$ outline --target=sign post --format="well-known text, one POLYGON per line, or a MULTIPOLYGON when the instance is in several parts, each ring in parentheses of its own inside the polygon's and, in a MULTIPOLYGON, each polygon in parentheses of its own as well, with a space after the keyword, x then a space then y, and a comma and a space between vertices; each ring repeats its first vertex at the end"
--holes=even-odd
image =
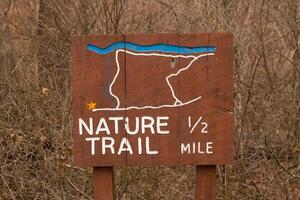
POLYGON ((215 200, 216 198, 216 165, 201 165, 196 167, 196 200, 215 200))
POLYGON ((114 178, 113 167, 94 167, 93 170, 93 175, 94 195, 94 199, 97 200, 114 200, 114 178))
POLYGON ((75 37, 73 41, 72 52, 73 69, 72 73, 73 95, 73 132, 75 159, 75 164, 82 167, 92 166, 94 170, 94 187, 95 199, 113 199, 113 166, 153 166, 162 165, 166 166, 193 165, 197 166, 196 181, 197 199, 216 199, 216 164, 232 164, 233 156, 233 73, 232 69, 233 55, 233 35, 226 33, 211 33, 209 34, 178 34, 126 35, 107 35, 75 37))

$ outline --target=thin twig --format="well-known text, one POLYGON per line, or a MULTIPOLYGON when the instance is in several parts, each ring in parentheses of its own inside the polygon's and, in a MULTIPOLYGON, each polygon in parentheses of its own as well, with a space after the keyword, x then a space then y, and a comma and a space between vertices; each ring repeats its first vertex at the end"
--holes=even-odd
POLYGON ((7 183, 1 173, 0 175, 6 187, 8 188, 9 192, 10 193, 13 200, 17 200, 16 199, 12 191, 7 183))
POLYGON ((82 195, 91 200, 92 200, 88 195, 84 193, 80 190, 79 191, 78 187, 75 186, 68 178, 69 177, 65 177, 68 182, 69 182, 72 187, 82 195))
POLYGON ((13 74, 22 61, 25 56, 26 55, 23 55, 16 65, 14 69, 12 70, 11 74, 13 74))

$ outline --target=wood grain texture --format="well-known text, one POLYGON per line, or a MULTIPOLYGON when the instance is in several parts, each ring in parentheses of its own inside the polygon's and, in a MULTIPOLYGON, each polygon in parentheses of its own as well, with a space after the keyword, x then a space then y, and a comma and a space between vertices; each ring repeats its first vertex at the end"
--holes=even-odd
POLYGON ((113 167, 94 167, 93 170, 93 182, 94 196, 94 200, 114 200, 114 178, 113 167))
POLYGON ((216 200, 216 165, 204 165, 200 166, 197 166, 196 169, 196 200, 216 200))
MULTIPOLYGON (((78 37, 74 38, 72 48, 72 56, 73 68, 72 72, 73 104, 73 132, 75 160, 76 165, 83 166, 146 166, 163 165, 167 166, 188 165, 204 165, 227 164, 233 163, 233 72, 232 68, 233 58, 233 34, 221 33, 211 33, 209 34, 149 34, 127 35, 105 35, 78 37), (109 85, 117 73, 116 52, 112 52, 105 54, 99 54, 87 50, 87 45, 92 44, 103 48, 120 41, 146 46, 163 43, 169 45, 173 45, 189 47, 206 46, 215 46, 216 50, 214 55, 200 57, 193 61, 193 57, 178 57, 179 53, 163 53, 170 56, 160 56, 161 52, 144 52, 140 52, 125 48, 126 52, 122 51, 118 52, 119 72, 111 90, 119 99, 120 107, 125 110, 103 111, 93 112, 87 109, 86 104, 92 101, 96 103, 98 108, 114 108, 117 103, 116 98, 112 96, 109 90, 109 85), (128 134, 123 124, 120 120, 119 133, 90 135, 85 131, 83 135, 79 135, 79 117, 88 122, 91 117, 94 123, 93 129, 97 128, 98 123, 101 118, 118 117, 128 118, 131 130, 135 127, 133 123, 136 118, 140 119, 146 116, 155 119, 160 116, 168 116, 168 126, 169 134, 153 134, 148 127, 143 134, 140 129, 137 135, 128 134), (163 105, 175 105, 174 95, 183 102, 188 102, 194 98, 201 96, 201 99, 186 105, 156 109, 126 109, 134 106, 139 107, 149 106, 156 107, 163 105), (104 156, 102 153, 101 142, 103 137, 113 137, 115 141, 115 154, 108 150, 104 156), (138 137, 144 144, 148 137, 151 150, 158 150, 158 154, 146 155, 144 146, 141 154, 138 153, 138 137), (119 145, 123 138, 127 139, 133 151, 132 155, 128 150, 117 155, 119 145), (95 155, 91 155, 91 144, 85 140, 90 137, 99 137, 100 141, 96 143, 95 155), (213 154, 201 153, 205 148, 205 143, 213 142, 213 154), (182 153, 182 144, 190 144, 190 153, 182 153), (173 94, 165 78, 172 74, 176 74, 179 70, 179 74, 168 79, 173 90, 173 94), (190 132, 199 119, 199 124, 190 132), (188 70, 182 70, 190 64, 188 70), (201 123, 205 123, 209 126, 204 129, 206 125, 201 123), (201 133, 206 129, 207 133, 201 133)), ((109 129, 114 126, 113 122, 107 121, 109 129)), ((202 53, 194 53, 189 56, 198 56, 202 53)))
MULTIPOLYGON (((90 144, 84 139, 90 136, 88 134, 83 137, 79 135, 79 130, 78 119, 81 118, 87 121, 92 117, 94 121, 95 130, 100 117, 106 117, 121 116, 125 117, 125 111, 115 112, 92 112, 88 110, 86 104, 92 101, 100 105, 109 107, 110 106, 114 106, 116 103, 112 97, 107 93, 107 78, 109 73, 112 77, 116 72, 116 65, 114 61, 115 55, 111 54, 100 56, 95 53, 87 51, 87 44, 93 44, 101 46, 107 46, 116 41, 124 41, 125 37, 122 35, 117 35, 111 36, 103 35, 101 36, 75 37, 73 41, 72 56, 73 67, 72 74, 72 90, 73 97, 72 102, 73 110, 73 139, 74 145, 75 163, 81 166, 100 166, 123 165, 126 163, 126 155, 118 155, 116 154, 112 155, 109 151, 104 159, 97 154, 101 149, 100 145, 96 145, 96 156, 90 155, 91 149, 90 144), (105 67, 107 62, 111 63, 111 67, 105 67)), ((125 84, 117 84, 115 90, 116 90, 121 101, 125 102, 125 84)), ((121 137, 125 136, 125 132, 124 128, 120 127, 119 133, 115 139, 117 143, 121 137)), ((120 64, 124 64, 125 60, 125 57, 121 55, 119 59, 120 64)), ((125 77, 121 75, 118 81, 125 82, 125 77)))

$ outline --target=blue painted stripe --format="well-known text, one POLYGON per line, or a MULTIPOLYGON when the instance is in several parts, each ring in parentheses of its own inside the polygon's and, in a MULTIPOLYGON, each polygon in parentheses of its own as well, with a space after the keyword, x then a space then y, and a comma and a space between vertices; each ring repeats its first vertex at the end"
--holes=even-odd
POLYGON ((195 47, 181 46, 166 44, 162 43, 150 45, 141 45, 129 42, 116 42, 104 48, 102 48, 92 44, 88 44, 87 47, 88 50, 95 52, 99 54, 107 54, 111 52, 115 51, 119 49, 123 49, 135 51, 140 52, 153 52, 174 53, 186 54, 201 53, 212 53, 216 51, 216 47, 212 46, 197 46, 195 47))

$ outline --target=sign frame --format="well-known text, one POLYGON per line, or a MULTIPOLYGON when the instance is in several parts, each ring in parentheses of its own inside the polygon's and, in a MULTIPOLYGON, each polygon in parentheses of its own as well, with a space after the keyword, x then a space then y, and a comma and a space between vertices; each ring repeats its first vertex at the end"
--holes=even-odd
POLYGON ((233 160, 233 125, 234 121, 233 108, 233 35, 229 33, 202 33, 198 34, 149 34, 127 35, 105 35, 74 37, 72 46, 73 122, 73 135, 75 151, 75 165, 82 167, 92 166, 94 170, 94 185, 95 199, 113 199, 113 166, 149 166, 162 165, 166 166, 189 165, 196 165, 196 175, 197 199, 215 199, 216 171, 216 164, 231 164, 233 160), (129 127, 129 121, 134 119, 136 127, 140 125, 135 135, 129 127), (124 126, 116 126, 116 119, 124 121, 124 126), (106 63, 106 67, 98 67, 102 63, 106 63), (143 89, 143 82, 149 83, 143 89), (107 137, 97 137, 105 133, 107 137), (111 145, 120 144, 119 148, 111 145), (113 123, 115 129, 110 129, 113 123))

